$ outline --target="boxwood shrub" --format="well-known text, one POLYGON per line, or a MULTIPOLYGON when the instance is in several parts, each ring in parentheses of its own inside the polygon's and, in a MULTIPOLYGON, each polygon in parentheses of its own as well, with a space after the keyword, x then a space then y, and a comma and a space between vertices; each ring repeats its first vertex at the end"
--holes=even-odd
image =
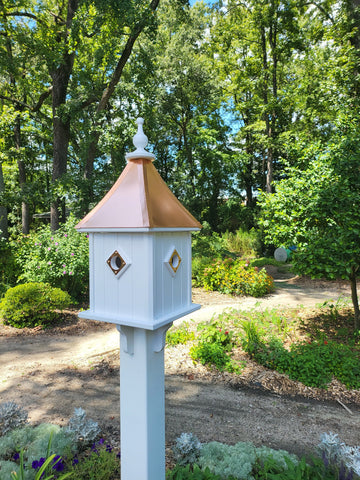
POLYGON ((17 328, 32 327, 43 325, 47 325, 57 320, 61 317, 61 310, 68 307, 71 303, 71 298, 69 294, 58 288, 51 287, 49 284, 38 282, 30 282, 8 289, 4 297, 0 303, 0 316, 4 319, 4 323, 17 328))

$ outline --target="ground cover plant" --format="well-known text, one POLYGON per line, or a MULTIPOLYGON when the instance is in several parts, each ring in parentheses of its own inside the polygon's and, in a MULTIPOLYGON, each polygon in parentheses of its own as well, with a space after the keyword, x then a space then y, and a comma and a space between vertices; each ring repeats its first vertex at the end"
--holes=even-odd
POLYGON ((100 437, 100 430, 98 424, 87 417, 85 411, 80 408, 76 408, 66 427, 44 423, 33 425, 27 422, 27 412, 13 402, 8 402, 0 405, 0 480, 48 480, 55 478, 62 480, 69 478, 80 480, 111 480, 119 477, 120 466, 119 462, 120 454, 110 444, 100 437))
MULTIPOLYGON (((306 386, 326 389, 335 378, 345 389, 360 389, 360 355, 359 332, 354 330, 352 318, 352 309, 348 306, 326 302, 315 310, 295 309, 291 310, 237 311, 227 312, 208 322, 204 322, 195 327, 190 325, 186 326, 195 334, 195 340, 189 340, 189 354, 193 360, 211 368, 240 375, 246 363, 251 360, 269 369, 277 371, 306 386)), ((182 337, 186 338, 183 330, 182 337)))
POLYGON ((257 447, 250 442, 239 442, 234 445, 228 445, 218 442, 213 442, 201 444, 194 434, 184 433, 176 440, 173 450, 175 459, 177 463, 174 469, 167 473, 167 480, 194 480, 198 479, 221 480, 354 480, 359 478, 360 468, 360 447, 350 447, 346 445, 335 435, 330 432, 321 435, 321 441, 313 455, 308 458, 304 457, 300 458, 284 450, 275 450, 265 446, 257 447))

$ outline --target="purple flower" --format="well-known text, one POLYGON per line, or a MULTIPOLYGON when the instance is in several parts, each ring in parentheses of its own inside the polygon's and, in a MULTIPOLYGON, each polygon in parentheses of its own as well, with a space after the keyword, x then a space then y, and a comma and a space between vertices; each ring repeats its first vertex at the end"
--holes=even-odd
POLYGON ((66 266, 66 264, 61 265, 63 266, 64 269, 66 266))
POLYGON ((53 460, 53 465, 52 469, 57 471, 60 472, 64 470, 65 466, 62 462, 62 460, 60 456, 55 456, 53 460))
POLYGON ((67 274, 66 273, 65 269, 63 272, 63 275, 67 274))
POLYGON ((74 256, 74 253, 71 253, 71 256, 74 256))
POLYGON ((20 455, 17 451, 13 456, 13 460, 15 461, 19 459, 20 457, 20 455))
POLYGON ((58 246, 58 242, 55 242, 55 245, 58 246))
POLYGON ((69 275, 73 275, 73 272, 71 271, 70 270, 69 275))
POLYGON ((107 446, 106 444, 106 451, 109 453, 113 452, 112 451, 112 447, 109 443, 107 446))
POLYGON ((48 265, 51 265, 53 263, 50 261, 49 260, 48 265))
POLYGON ((51 250, 51 246, 50 248, 49 246, 47 250, 50 251, 51 250))
POLYGON ((42 457, 38 460, 36 460, 32 462, 32 468, 36 470, 40 468, 41 468, 41 466, 45 463, 46 459, 43 457, 42 457))
POLYGON ((66 234, 64 234, 64 237, 68 237, 68 235, 66 234))
POLYGON ((98 442, 99 445, 103 445, 104 444, 104 440, 102 437, 98 442))
POLYGON ((72 465, 75 465, 79 463, 79 459, 75 456, 72 462, 72 465))

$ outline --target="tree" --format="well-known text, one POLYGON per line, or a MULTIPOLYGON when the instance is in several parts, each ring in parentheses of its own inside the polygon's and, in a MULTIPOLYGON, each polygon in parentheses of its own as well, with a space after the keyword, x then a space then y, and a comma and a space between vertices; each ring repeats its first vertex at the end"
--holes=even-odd
POLYGON ((279 246, 295 245, 297 250, 293 257, 294 269, 301 274, 330 279, 342 278, 348 279, 351 285, 352 300, 354 308, 354 321, 356 330, 360 330, 360 315, 357 291, 357 276, 360 266, 360 198, 359 194, 360 174, 359 164, 360 160, 360 130, 356 121, 344 119, 338 128, 337 135, 326 147, 316 144, 309 147, 307 151, 302 151, 307 167, 303 170, 294 166, 287 170, 287 178, 276 183, 276 193, 261 196, 260 203, 262 209, 260 223, 264 229, 266 242, 279 246))
MULTIPOLYGON (((68 180, 67 176, 69 160, 73 160, 80 153, 80 158, 76 158, 78 168, 82 171, 87 192, 83 196, 86 200, 84 210, 88 208, 92 193, 92 176, 99 138, 108 119, 104 113, 119 82, 136 40, 145 28, 154 24, 154 16, 159 0, 128 1, 124 2, 97 0, 67 0, 63 2, 27 0, 15 3, 9 0, 1 0, 1 36, 8 59, 7 63, 3 62, 1 74, 5 74, 11 95, 1 95, 4 100, 12 103, 19 112, 37 112, 41 109, 51 107, 52 176, 51 225, 54 230, 58 228, 60 219, 64 214, 68 180), (75 144, 72 126, 76 119, 81 126, 81 116, 94 118, 93 129, 87 132, 82 131, 80 147, 75 144), (28 89, 21 88, 24 78, 27 82, 28 89), (37 95, 37 101, 32 101, 37 95), (18 57, 24 62, 19 62, 18 57)), ((27 147, 21 136, 20 115, 14 126, 15 148, 22 149, 27 147)), ((20 183, 26 184, 26 173, 21 157, 19 165, 20 183)))
POLYGON ((240 121, 241 125, 236 139, 238 147, 243 152, 241 156, 244 187, 247 193, 248 204, 252 205, 252 191, 261 184, 268 192, 272 192, 272 184, 283 150, 281 135, 290 126, 292 119, 292 102, 288 92, 291 75, 290 69, 295 56, 304 48, 299 22, 303 9, 299 6, 299 2, 276 0, 252 0, 245 2, 230 1, 219 10, 217 20, 212 31, 213 36, 215 60, 214 64, 223 78, 227 95, 233 107, 234 114, 240 121))
POLYGON ((211 9, 202 3, 197 3, 192 7, 182 5, 183 2, 163 1, 159 10, 159 29, 157 38, 149 47, 148 57, 152 59, 153 65, 152 76, 148 77, 147 88, 142 106, 148 119, 150 144, 154 140, 158 170, 177 196, 193 214, 203 221, 208 221, 213 229, 219 230, 219 208, 225 197, 231 189, 230 178, 232 165, 228 137, 228 129, 221 117, 220 111, 223 97, 218 79, 213 69, 209 48, 209 27, 212 21, 211 9))

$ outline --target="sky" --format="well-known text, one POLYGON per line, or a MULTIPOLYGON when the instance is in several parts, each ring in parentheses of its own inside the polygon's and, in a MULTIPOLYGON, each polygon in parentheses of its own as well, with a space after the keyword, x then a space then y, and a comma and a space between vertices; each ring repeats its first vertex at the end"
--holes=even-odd
MULTIPOLYGON (((207 4, 211 5, 217 1, 218 0, 203 0, 205 4, 207 4)), ((190 2, 189 2, 191 6, 198 0, 190 0, 190 2)))

